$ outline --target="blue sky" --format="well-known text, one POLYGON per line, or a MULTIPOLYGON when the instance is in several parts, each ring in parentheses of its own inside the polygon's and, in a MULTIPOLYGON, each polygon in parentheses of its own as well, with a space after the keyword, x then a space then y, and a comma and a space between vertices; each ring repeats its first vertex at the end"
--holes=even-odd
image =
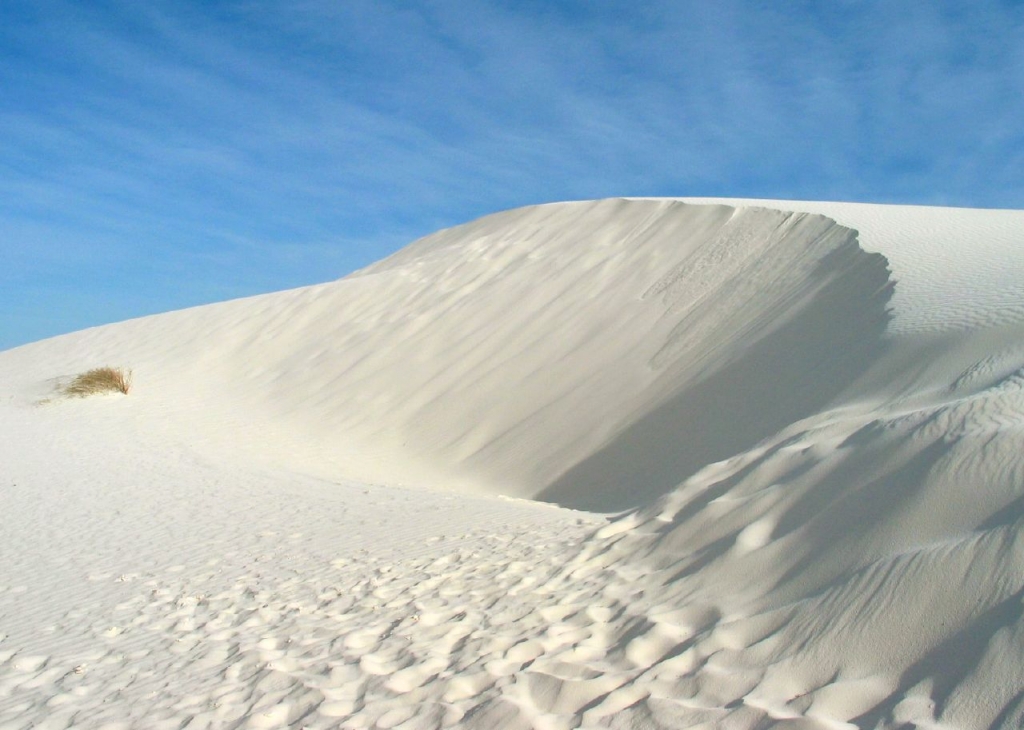
POLYGON ((1024 4, 1020 0, 900 1, 651 0, 646 2, 506 0, 397 1, 327 0, 2 0, 0 15, 0 349, 101 323, 209 302, 336 279, 432 231, 509 207, 548 201, 628 195, 769 197, 1024 208, 1024 4))

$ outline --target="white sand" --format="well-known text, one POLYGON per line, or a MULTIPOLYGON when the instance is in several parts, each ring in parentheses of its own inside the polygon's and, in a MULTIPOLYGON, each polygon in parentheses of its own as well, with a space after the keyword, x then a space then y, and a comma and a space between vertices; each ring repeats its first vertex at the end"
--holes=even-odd
POLYGON ((766 201, 613 200, 543 206, 502 213, 425 238, 387 260, 338 282, 111 325, 0 352, 0 727, 685 728, 1018 727, 1024 717, 1024 545, 1016 544, 1024 509, 1024 212, 766 201), (134 368, 134 392, 72 400, 51 397, 61 379, 103 363, 134 368), (547 499, 578 509, 624 512, 613 517, 498 496, 547 499))

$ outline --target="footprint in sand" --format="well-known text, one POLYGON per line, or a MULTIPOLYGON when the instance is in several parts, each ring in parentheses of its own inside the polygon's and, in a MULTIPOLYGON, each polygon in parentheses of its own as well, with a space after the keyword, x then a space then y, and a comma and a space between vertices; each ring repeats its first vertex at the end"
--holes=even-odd
POLYGON ((411 659, 406 656, 402 656, 398 653, 367 653, 360 657, 359 666, 365 673, 376 676, 384 676, 393 675, 400 670, 405 668, 410 663, 411 659))
POLYGON ((454 677, 448 682, 441 697, 447 702, 454 702, 478 696, 494 685, 495 677, 486 671, 473 674, 464 674, 454 677))
POLYGON ((448 662, 440 658, 430 658, 423 661, 415 661, 408 666, 391 674, 384 683, 387 688, 397 693, 407 693, 422 686, 433 679, 448 666, 448 662))
POLYGON ((41 655, 16 655, 10 661, 10 666, 14 669, 21 672, 35 672, 40 670, 45 666, 49 659, 49 657, 41 655))

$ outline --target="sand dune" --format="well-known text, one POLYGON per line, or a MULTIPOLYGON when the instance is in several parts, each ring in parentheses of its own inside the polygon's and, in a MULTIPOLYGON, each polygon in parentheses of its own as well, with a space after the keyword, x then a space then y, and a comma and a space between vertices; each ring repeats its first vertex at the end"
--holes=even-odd
POLYGON ((392 257, 337 282, 121 323, 0 352, 3 566, 0 570, 0 727, 505 727, 509 728, 1018 727, 1024 719, 1024 553, 1018 543, 1024 495, 1024 213, 776 201, 609 200, 541 206, 501 213, 420 240, 392 257), (134 368, 132 395, 70 400, 52 396, 62 379, 101 363, 134 368))
POLYGON ((858 249, 853 232, 821 216, 664 201, 606 201, 537 207, 503 213, 425 238, 397 254, 340 282, 196 309, 87 332, 26 352, 33 375, 67 376, 84 362, 116 360, 136 368, 138 396, 177 419, 202 409, 189 428, 217 450, 247 448, 262 459, 321 476, 548 499, 565 505, 611 511, 643 504, 706 464, 736 453, 831 400, 873 357, 885 328, 887 295, 885 259, 858 249), (665 444, 661 421, 696 427, 665 444), (643 463, 649 475, 621 473, 643 463))

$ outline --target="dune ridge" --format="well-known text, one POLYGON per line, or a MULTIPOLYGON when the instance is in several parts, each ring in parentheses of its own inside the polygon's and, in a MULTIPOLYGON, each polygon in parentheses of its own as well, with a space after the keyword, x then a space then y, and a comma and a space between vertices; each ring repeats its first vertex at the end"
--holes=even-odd
POLYGON ((129 363, 140 375, 136 395, 167 411, 169 421, 203 410, 203 418, 192 418, 193 436, 215 448, 249 448, 253 456, 319 476, 546 499, 571 507, 612 511, 641 504, 684 479, 704 463, 731 455, 830 400, 869 360, 886 325, 886 260, 857 248, 855 233, 820 215, 664 201, 608 200, 536 207, 502 213, 427 237, 383 261, 338 282, 175 313, 71 336, 26 351, 35 374, 42 362, 51 377, 66 376, 76 368, 62 356, 129 363), (701 416, 704 427, 674 439, 689 444, 686 458, 641 450, 660 442, 666 415, 680 425, 701 416), (635 479, 608 468, 614 465, 664 464, 663 473, 635 479), (723 401, 746 388, 746 400, 772 398, 772 405, 758 410, 723 401), (772 381, 745 370, 777 370, 772 381), (816 321, 788 323, 802 316, 816 321))
POLYGON ((10 727, 609 728, 1011 728, 1024 722, 1023 622, 1024 410, 1024 213, 780 201, 612 200, 548 205, 501 213, 424 238, 386 260, 337 282, 98 328, 0 353, 4 565, 0 570, 0 723, 10 727), (98 364, 122 364, 136 373, 132 395, 45 403, 60 380, 98 364), (608 515, 522 500, 530 496, 608 515))

